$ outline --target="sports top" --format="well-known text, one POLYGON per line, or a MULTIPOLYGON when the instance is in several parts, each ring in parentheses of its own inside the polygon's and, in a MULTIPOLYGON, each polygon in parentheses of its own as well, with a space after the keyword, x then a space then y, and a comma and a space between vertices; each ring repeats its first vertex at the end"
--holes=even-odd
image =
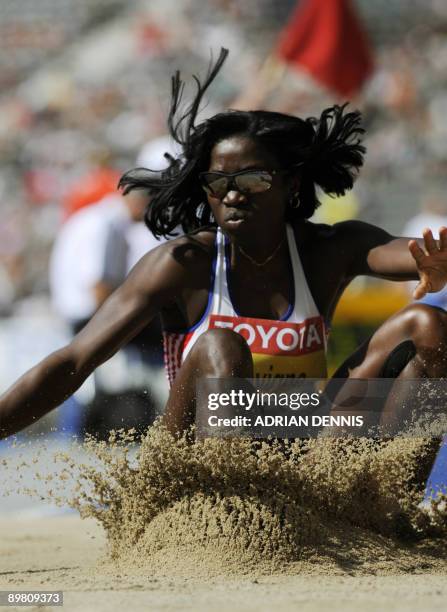
POLYGON ((189 329, 179 332, 163 331, 164 356, 167 376, 171 386, 179 369, 200 335, 209 329, 228 328, 240 334, 246 339, 252 354, 254 366, 254 377, 259 378, 307 377, 314 378, 325 378, 327 373, 326 362, 326 329, 323 317, 319 314, 307 283, 299 256, 292 227, 288 225, 286 229, 293 282, 293 295, 286 313, 278 320, 241 316, 233 305, 230 288, 230 243, 218 227, 216 235, 216 252, 213 262, 207 306, 200 320, 189 329))

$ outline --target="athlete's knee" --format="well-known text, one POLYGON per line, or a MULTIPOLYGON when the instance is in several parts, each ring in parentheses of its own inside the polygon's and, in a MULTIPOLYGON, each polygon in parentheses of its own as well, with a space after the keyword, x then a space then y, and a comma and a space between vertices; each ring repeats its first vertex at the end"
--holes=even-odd
POLYGON ((430 378, 444 378, 447 374, 447 313, 442 309, 422 304, 416 304, 407 308, 404 312, 404 326, 405 334, 414 344, 416 352, 415 357, 415 364, 420 371, 426 376, 430 378))
POLYGON ((442 345, 447 345, 447 313, 442 309, 423 304, 414 304, 407 308, 403 313, 405 326, 409 337, 412 339, 416 346, 420 345, 434 347, 442 345))
POLYGON ((252 367, 253 363, 250 349, 246 341, 243 336, 229 329, 220 328, 209 330, 201 335, 198 339, 193 349, 195 359, 200 361, 201 365, 217 368, 223 373, 228 370, 228 375, 233 374, 237 374, 241 376, 248 377, 252 376, 252 367))
POLYGON ((235 351, 244 354, 250 354, 250 350, 246 341, 243 336, 229 329, 221 328, 209 330, 202 334, 198 339, 195 346, 198 350, 212 353, 219 352, 235 351))

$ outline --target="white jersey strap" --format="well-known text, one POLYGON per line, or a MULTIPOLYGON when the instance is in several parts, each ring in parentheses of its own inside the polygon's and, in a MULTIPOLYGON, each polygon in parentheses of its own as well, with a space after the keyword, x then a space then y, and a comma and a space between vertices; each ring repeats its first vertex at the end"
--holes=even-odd
MULTIPOLYGON (((293 303, 292 308, 287 320, 294 321, 301 321, 307 318, 320 315, 317 308, 307 282, 301 262, 295 240, 294 232, 291 226, 287 224, 286 231, 291 266, 293 273, 293 303)), ((217 248, 215 278, 214 285, 211 289, 213 292, 210 314, 215 314, 231 316, 238 316, 231 299, 227 280, 229 276, 228 271, 229 262, 226 256, 226 237, 218 227, 216 239, 217 248)))
POLYGON ((297 247, 293 229, 289 224, 286 227, 290 259, 292 264, 294 283, 294 305, 293 312, 290 318, 294 321, 300 321, 310 317, 319 315, 315 302, 309 288, 305 274, 302 266, 297 247))

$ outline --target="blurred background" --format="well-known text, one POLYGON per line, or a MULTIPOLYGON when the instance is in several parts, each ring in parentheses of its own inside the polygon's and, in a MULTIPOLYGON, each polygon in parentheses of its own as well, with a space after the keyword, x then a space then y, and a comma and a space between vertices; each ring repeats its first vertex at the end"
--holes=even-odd
MULTIPOLYGON (((303 115, 318 115, 324 107, 349 100, 364 113, 367 153, 366 164, 352 193, 341 199, 324 198, 316 219, 328 223, 355 217, 379 225, 396 234, 447 224, 446 168, 447 161, 447 3, 443 0, 256 0, 75 0, 3 0, 0 9, 0 391, 39 359, 68 341, 74 324, 50 296, 50 270, 55 241, 71 220, 106 197, 116 197, 116 182, 121 173, 137 164, 163 167, 162 152, 173 145, 164 139, 171 74, 179 68, 185 78, 205 73, 212 53, 216 58, 221 45, 230 49, 230 57, 210 92, 203 118, 226 108, 264 108, 303 115)), ((119 356, 98 379, 91 379, 69 404, 39 427, 57 426, 72 434, 87 429, 99 431, 94 416, 88 425, 80 406, 107 403, 111 426, 141 424, 145 413, 148 423, 160 410, 167 392, 160 356, 161 339, 155 325, 143 356, 139 350, 119 356)), ((346 293, 336 313, 331 342, 331 370, 385 318, 412 299, 408 286, 359 278, 346 293)), ((126 268, 155 243, 135 218, 126 230, 126 268)))

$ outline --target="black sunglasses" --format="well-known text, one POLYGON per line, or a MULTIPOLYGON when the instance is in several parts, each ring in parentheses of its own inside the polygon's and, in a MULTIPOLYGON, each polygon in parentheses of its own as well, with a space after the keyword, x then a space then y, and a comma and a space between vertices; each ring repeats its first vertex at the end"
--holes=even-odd
POLYGON ((219 198, 223 198, 231 190, 239 191, 244 194, 253 194, 265 192, 271 188, 274 175, 286 172, 285 170, 274 170, 270 171, 264 170, 245 170, 235 173, 211 172, 203 172, 198 174, 203 188, 207 194, 219 198))

